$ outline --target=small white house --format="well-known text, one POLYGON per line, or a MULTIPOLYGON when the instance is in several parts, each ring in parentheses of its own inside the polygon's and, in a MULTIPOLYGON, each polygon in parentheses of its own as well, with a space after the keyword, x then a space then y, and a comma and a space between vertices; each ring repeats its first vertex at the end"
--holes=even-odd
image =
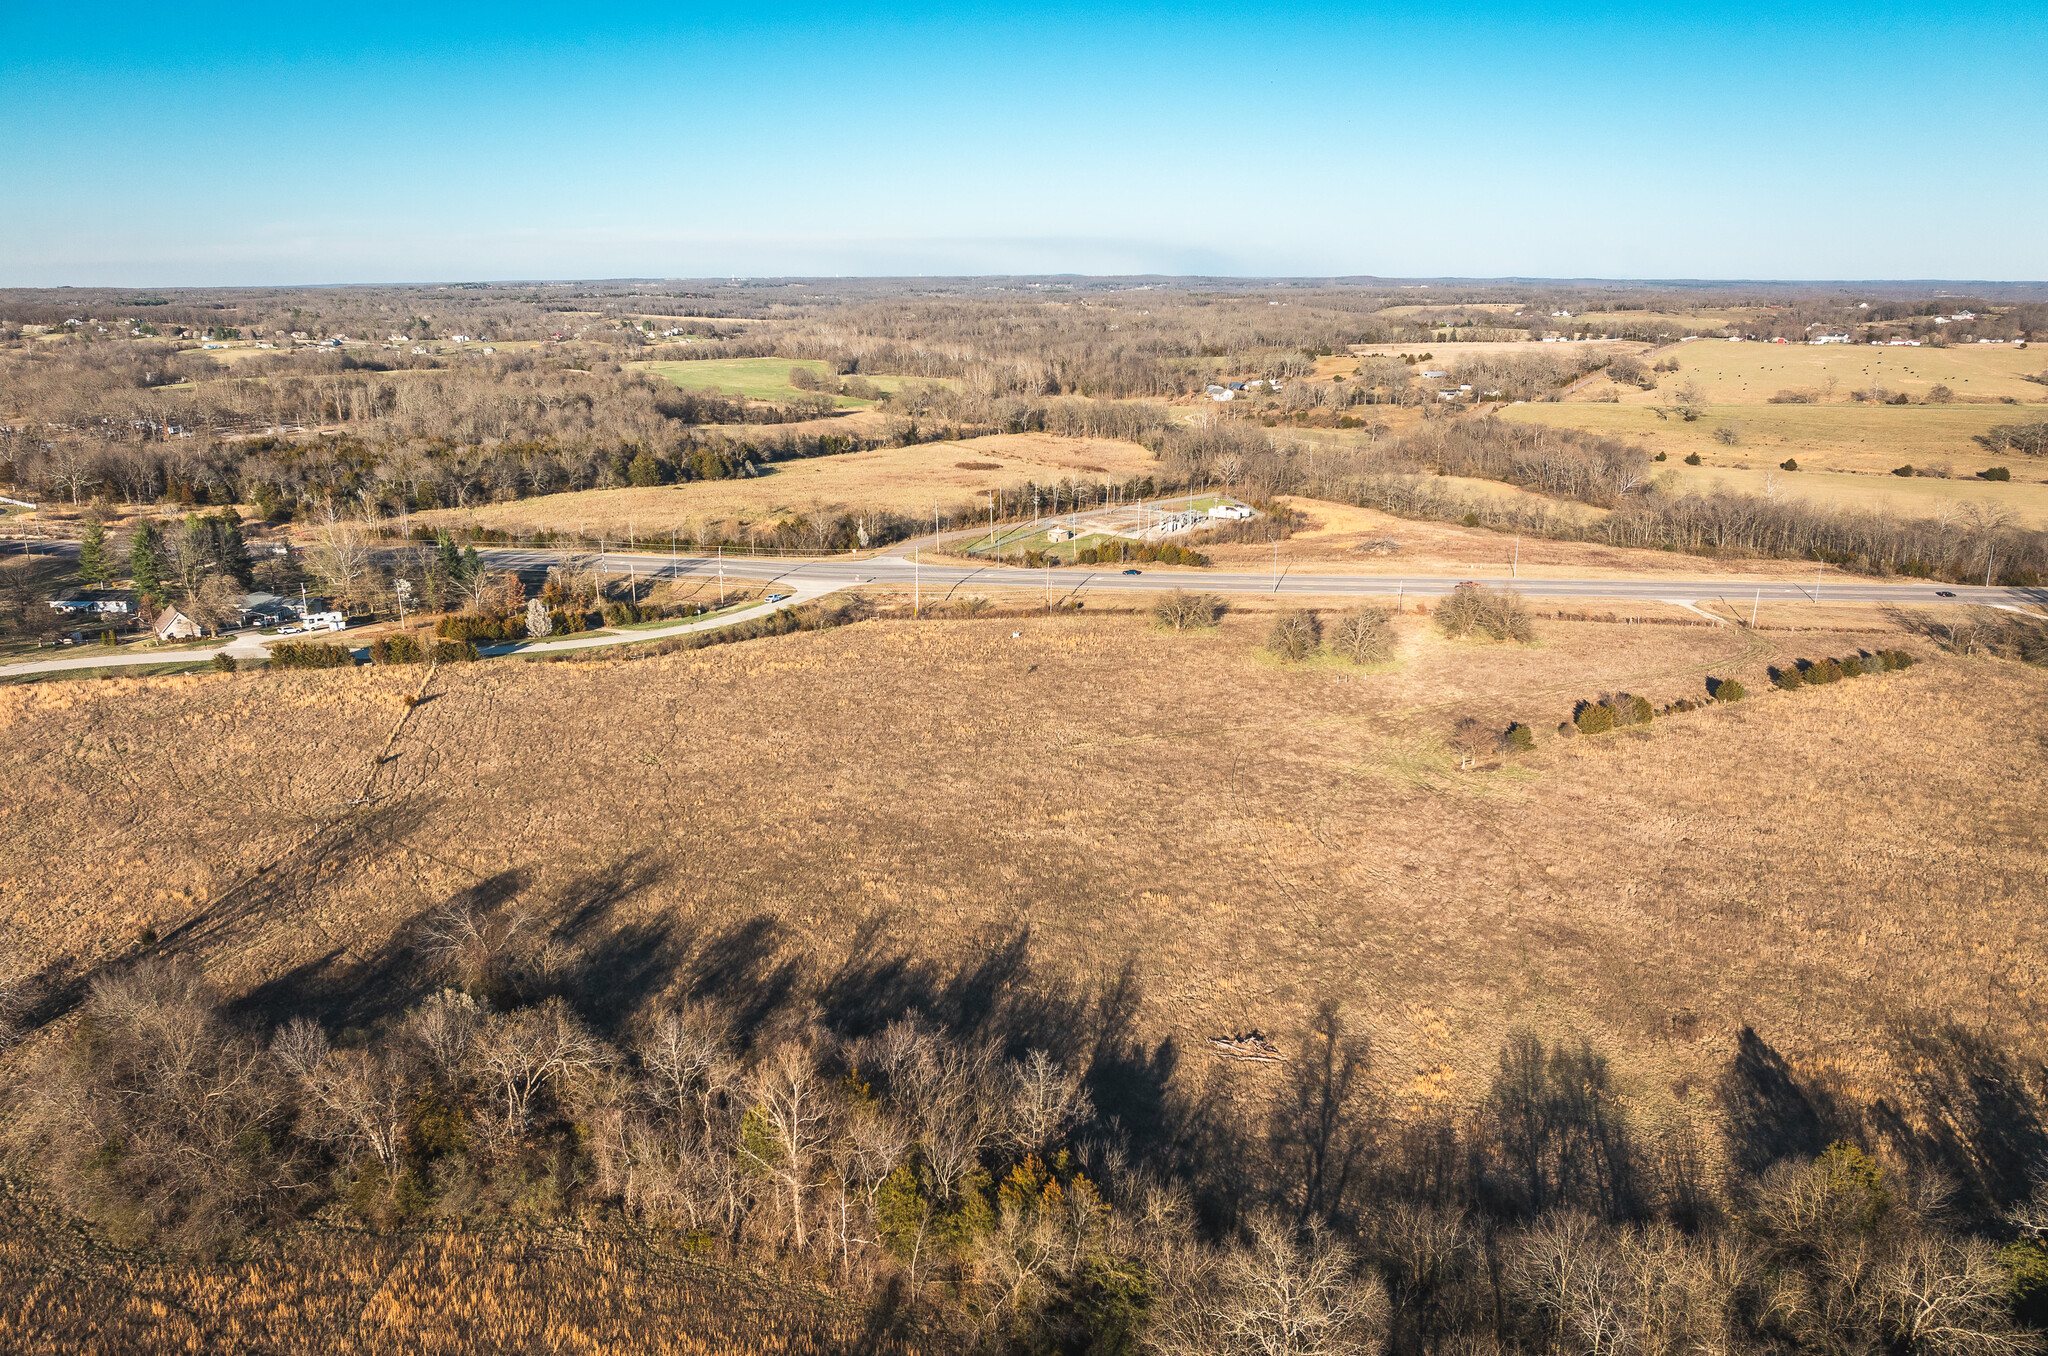
POLYGON ((1253 510, 1247 506, 1233 503, 1227 503, 1214 506, 1208 510, 1208 516, 1213 519, 1238 520, 1250 519, 1253 515, 1253 510))
POLYGON ((157 619, 152 629, 159 640, 191 639, 200 637, 205 632, 198 623, 175 608, 167 608, 157 619))
POLYGON ((1049 529, 1046 534, 1047 542, 1064 542, 1071 539, 1072 534, 1064 527, 1055 526, 1049 529))

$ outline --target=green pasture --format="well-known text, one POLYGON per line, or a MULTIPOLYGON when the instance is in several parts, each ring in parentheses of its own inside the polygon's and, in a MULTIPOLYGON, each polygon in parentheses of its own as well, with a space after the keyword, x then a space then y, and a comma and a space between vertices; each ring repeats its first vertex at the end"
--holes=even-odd
MULTIPOLYGON (((715 388, 723 392, 761 400, 784 401, 808 394, 788 384, 791 368, 802 367, 823 377, 829 372, 825 362, 780 358, 746 358, 691 361, 664 361, 637 363, 633 366, 652 372, 682 389, 705 390, 715 388)), ((899 389, 903 378, 885 376, 864 378, 887 392, 899 389)), ((875 402, 837 396, 836 403, 840 408, 866 408, 875 402)))

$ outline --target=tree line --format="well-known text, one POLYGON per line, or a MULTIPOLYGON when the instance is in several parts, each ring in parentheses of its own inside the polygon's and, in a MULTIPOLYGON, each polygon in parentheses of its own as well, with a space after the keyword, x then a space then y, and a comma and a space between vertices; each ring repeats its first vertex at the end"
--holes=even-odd
MULTIPOLYGON (((1847 1105, 1744 1030, 1712 1089, 1713 1116, 1649 1117, 1600 1049, 1582 1040, 1513 1032, 1473 1105, 1393 1100, 1364 1033, 1329 1003, 1265 1064, 1219 1064, 1208 1097, 1161 1097, 1162 1060, 1129 1027, 1130 975, 1094 996, 964 975, 909 996, 858 966, 787 1008, 757 986, 685 985, 629 1014, 591 956, 518 908, 467 895, 418 920, 391 959, 413 957, 408 999, 337 993, 326 1017, 232 1004, 182 958, 148 954, 92 980, 75 1024, 19 1056, 7 1085, 6 1151, 118 1243, 220 1251, 298 1219, 337 1214, 377 1230, 615 1210, 733 1259, 793 1264, 856 1294, 895 1288, 971 1344, 988 1350, 1158 1353, 1544 1351, 1655 1353, 1820 1350, 1998 1356, 2034 1350, 2048 1292, 2048 1192, 2025 1177, 2043 1150, 2038 1093, 1982 1036, 1940 1027, 1910 1036, 1927 1096, 1952 1080, 2009 1073, 2025 1108, 1986 1108, 1925 1134, 1883 1108, 1847 1105)), ((7 989, 5 1040, 34 1023, 45 995, 7 989)))

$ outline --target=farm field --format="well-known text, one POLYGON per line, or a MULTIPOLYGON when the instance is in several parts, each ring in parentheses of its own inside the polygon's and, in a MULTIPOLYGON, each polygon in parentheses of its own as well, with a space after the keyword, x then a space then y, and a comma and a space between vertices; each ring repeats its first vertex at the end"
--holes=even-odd
POLYGON ((1138 444, 1106 439, 1066 438, 1037 433, 996 435, 954 442, 938 442, 771 463, 767 474, 758 477, 542 496, 469 510, 443 510, 414 514, 414 521, 445 527, 474 525, 507 530, 616 531, 631 522, 641 533, 668 532, 670 525, 707 527, 765 522, 811 512, 813 508, 869 510, 928 516, 936 499, 942 512, 953 515, 988 490, 1035 481, 1142 476, 1156 465, 1150 453, 1138 444))
MULTIPOLYGON (((791 368, 802 367, 822 376, 829 373, 829 367, 821 361, 778 358, 747 358, 692 361, 659 361, 628 364, 634 368, 649 371, 685 389, 713 389, 760 400, 786 400, 807 395, 788 383, 791 368)), ((898 376, 864 377, 882 390, 895 391, 905 380, 898 376)), ((875 402, 840 396, 834 398, 841 409, 866 408, 875 402)))
MULTIPOLYGON (((1720 1066, 1746 1024, 1794 1062, 1825 1064, 1872 1096, 1904 1076, 1870 1041, 1917 1012, 1943 1010, 1999 1036, 2048 998, 2042 915, 2012 904, 2048 889, 2048 831, 2034 805, 2048 734, 2048 673, 1996 661, 1944 658, 1876 613, 1825 612, 1839 633, 1545 621, 1531 648, 1442 641, 1422 616, 1399 618, 1399 657, 1381 671, 1279 666, 1259 648, 1263 617, 1233 614, 1215 633, 1172 635, 1130 616, 871 623, 641 661, 453 666, 400 728, 417 671, 207 675, 0 691, 22 796, 0 811, 0 893, 27 966, 88 974, 150 925, 257 1014, 309 1009, 364 1022, 432 981, 400 966, 399 938, 445 900, 493 881, 585 959, 585 989, 608 1025, 670 991, 719 992, 771 1021, 786 1010, 864 1011, 901 987, 1001 968, 1012 991, 1083 1002, 1126 971, 1134 1038, 1160 1052, 1161 1097, 1201 1098, 1224 1074, 1192 1053, 1219 1030, 1301 1031, 1317 1001, 1337 1000, 1374 1039, 1374 1074, 1408 1111, 1479 1097, 1514 1025, 1579 1033, 1613 1054, 1618 1084, 1650 1124, 1699 1115, 1681 1091, 1720 1066), (1610 737, 1562 742, 1549 733, 1578 698, 1621 687, 1659 703, 1702 696, 1707 677, 1740 679, 1753 697, 1610 737), (1767 665, 1900 643, 1922 654, 1914 669, 1791 694, 1768 690, 1767 665), (1541 735, 1524 763, 1459 773, 1444 743, 1454 720, 1528 721, 1541 735)), ((1232 1094, 1255 1112, 1276 1085, 1232 1074, 1232 1094)))
MULTIPOLYGON (((1407 519, 1362 507, 1289 495, 1283 500, 1304 515, 1305 525, 1277 545, 1278 568, 1298 573, 1461 576, 1491 582, 1508 582, 1517 545, 1514 536, 1485 528, 1407 519)), ((1804 562, 1762 560, 1720 561, 1667 552, 1525 537, 1519 541, 1519 577, 1628 578, 1728 575, 1733 582, 1810 577, 1804 562)), ((1274 567, 1276 547, 1262 540, 1245 543, 1212 543, 1199 548, 1219 571, 1264 572, 1274 567)), ((1515 489, 1497 483, 1446 477, 1451 483, 1496 491, 1515 489)), ((1601 511, 1584 509, 1589 520, 1601 511)))
POLYGON ((1974 397, 2039 404, 2048 398, 2048 388, 2023 377, 2048 370, 2048 349, 2031 346, 1961 344, 1945 348, 1892 346, 1738 343, 1705 339, 1659 349, 1659 357, 1677 361, 1680 371, 1661 375, 1660 389, 1646 392, 1625 388, 1624 404, 1669 403, 1670 393, 1689 378, 1698 382, 1711 403, 1762 403, 1779 390, 1815 388, 1831 376, 1837 382, 1837 400, 1846 400, 1849 392, 1880 382, 1887 391, 1905 391, 1917 401, 1937 384, 1948 385, 1959 399, 1974 397))
POLYGON ((1355 357, 1397 357, 1404 353, 1414 355, 1429 354, 1433 365, 1441 365, 1473 357, 1495 358, 1540 353, 1547 356, 1590 349, 1604 353, 1640 353, 1648 351, 1649 345, 1625 340, 1586 340, 1547 344, 1537 341, 1501 342, 1446 342, 1350 345, 1348 351, 1355 357))
POLYGON ((2015 479, 1995 489, 2019 490, 2048 478, 2048 464, 2009 449, 1993 455, 1973 439, 1996 425, 2040 420, 2048 411, 2002 406, 1886 406, 1710 405, 1691 424, 1675 416, 1660 418, 1650 409, 1626 405, 1561 403, 1511 406, 1499 411, 1497 417, 1555 427, 1571 427, 1637 442, 1675 462, 1692 453, 1713 464, 1771 468, 1788 458, 1797 459, 1803 468, 1891 478, 1892 469, 1907 464, 1922 468, 1946 465, 1963 479, 1993 465, 2008 467, 2015 479), (1723 443, 1715 431, 1732 425, 1738 441, 1723 443))

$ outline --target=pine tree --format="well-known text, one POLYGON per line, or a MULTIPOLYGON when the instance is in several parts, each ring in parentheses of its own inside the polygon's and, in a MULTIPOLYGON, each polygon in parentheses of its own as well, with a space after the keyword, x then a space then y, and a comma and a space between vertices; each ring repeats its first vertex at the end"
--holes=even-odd
POLYGON ((159 567, 160 538, 154 523, 145 522, 137 531, 131 540, 129 552, 129 565, 134 587, 139 594, 160 606, 167 600, 160 578, 159 567))
POLYGON ((114 576, 114 565, 107 548, 103 524, 95 517, 87 521, 81 541, 79 572, 81 578, 95 587, 105 587, 114 576))
POLYGON ((222 570, 245 588, 252 586, 254 581, 254 566, 240 530, 240 519, 233 508, 226 508, 211 516, 214 554, 222 570))

